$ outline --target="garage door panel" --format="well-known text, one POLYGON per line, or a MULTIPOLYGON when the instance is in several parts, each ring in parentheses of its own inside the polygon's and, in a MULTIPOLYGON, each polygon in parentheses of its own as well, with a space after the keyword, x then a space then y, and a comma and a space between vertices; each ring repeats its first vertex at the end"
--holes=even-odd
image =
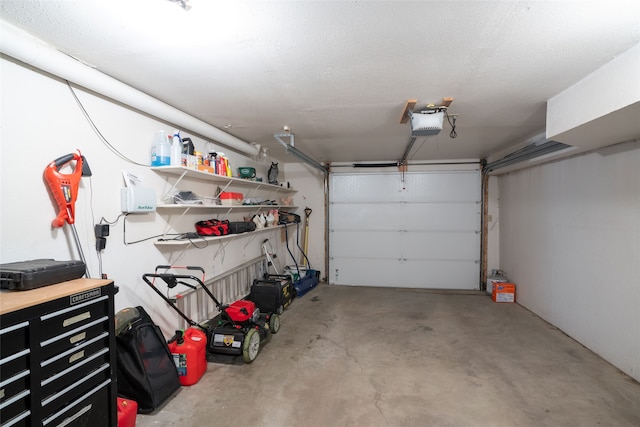
POLYGON ((478 184, 478 174, 474 171, 463 172, 457 171, 454 172, 407 173, 405 177, 407 190, 404 193, 405 200, 410 200, 414 202, 472 202, 478 200, 480 195, 480 188, 478 184))
POLYGON ((327 275, 330 283, 350 285, 455 289, 478 289, 480 270, 479 262, 480 254, 481 176, 479 170, 467 171, 436 171, 409 173, 404 175, 406 189, 402 191, 402 174, 396 173, 331 174, 330 178, 329 223, 329 271, 327 275))
POLYGON ((473 230, 477 229, 476 223, 480 207, 474 202, 461 205, 457 203, 442 203, 438 204, 432 203, 413 203, 405 205, 402 217, 406 225, 405 229, 430 230, 459 230, 467 228, 471 225, 473 230))
POLYGON ((394 271, 397 272, 400 264, 400 260, 384 259, 379 259, 373 263, 366 259, 352 258, 335 259, 332 266, 330 282, 334 284, 365 286, 390 286, 395 276, 394 271))
POLYGON ((399 233, 398 231, 382 231, 378 232, 358 231, 348 231, 338 233, 332 232, 330 236, 330 245, 332 249, 332 255, 335 257, 351 257, 375 259, 386 258, 395 258, 397 259, 402 247, 402 241, 396 238, 399 233))
POLYGON ((332 202, 338 203, 345 202, 353 203, 380 202, 398 202, 403 200, 404 196, 400 191, 400 182, 396 179, 391 179, 388 177, 399 174, 395 173, 393 174, 367 174, 345 175, 337 174, 332 176, 332 180, 337 184, 332 188, 331 195, 332 202))
POLYGON ((478 265, 475 261, 455 260, 421 260, 413 261, 409 260, 402 262, 401 266, 403 273, 403 277, 407 279, 406 287, 426 288, 439 289, 464 289, 469 288, 469 283, 478 283, 478 265))
POLYGON ((478 248, 480 244, 480 236, 474 232, 460 233, 462 232, 436 232, 414 231, 403 236, 403 245, 402 258, 408 258, 417 260, 426 259, 455 260, 455 259, 476 261, 478 258, 478 248), (418 248, 409 250, 405 248, 418 248))
POLYGON ((406 288, 455 289, 465 289, 465 284, 471 281, 477 281, 477 263, 469 261, 449 261, 444 263, 440 261, 416 261, 378 260, 373 264, 363 259, 346 259, 336 260, 330 279, 331 283, 342 285, 391 287, 406 288), (443 264, 447 265, 443 269, 443 264))
POLYGON ((400 229, 396 218, 398 215, 397 205, 386 203, 357 203, 343 204, 333 203, 331 215, 338 220, 331 223, 342 230, 347 231, 366 227, 371 231, 382 230, 396 230, 400 229))

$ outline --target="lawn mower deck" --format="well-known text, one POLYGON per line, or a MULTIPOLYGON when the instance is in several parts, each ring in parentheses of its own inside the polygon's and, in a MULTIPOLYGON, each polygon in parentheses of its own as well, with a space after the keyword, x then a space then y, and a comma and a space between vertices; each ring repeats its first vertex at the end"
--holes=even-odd
MULTIPOLYGON (((254 302, 246 300, 239 300, 227 305, 221 304, 204 284, 203 279, 190 275, 183 275, 168 273, 157 273, 159 268, 171 268, 167 266, 157 266, 156 273, 143 275, 143 280, 175 310, 190 326, 202 329, 207 337, 207 350, 208 354, 242 355, 245 362, 250 363, 254 361, 259 352, 261 343, 272 334, 276 334, 280 327, 280 319, 277 313, 260 313, 254 302), (169 289, 181 284, 193 289, 200 287, 214 302, 219 311, 217 316, 201 324, 194 321, 190 318, 177 307, 174 301, 160 291, 154 284, 155 279, 161 279, 169 289)), ((183 267, 192 270, 197 270, 202 272, 204 279, 204 270, 200 267, 183 267)))

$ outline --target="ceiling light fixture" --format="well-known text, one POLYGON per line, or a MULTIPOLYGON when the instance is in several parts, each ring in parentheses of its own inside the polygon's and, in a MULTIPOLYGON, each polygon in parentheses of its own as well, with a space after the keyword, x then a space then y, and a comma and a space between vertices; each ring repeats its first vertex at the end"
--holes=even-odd
POLYGON ((188 11, 191 7, 189 0, 167 0, 181 7, 186 11, 188 11))

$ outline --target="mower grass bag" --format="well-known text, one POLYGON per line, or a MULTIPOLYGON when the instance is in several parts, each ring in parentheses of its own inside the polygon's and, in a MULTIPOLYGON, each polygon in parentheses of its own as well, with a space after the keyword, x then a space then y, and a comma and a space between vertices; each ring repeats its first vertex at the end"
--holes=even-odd
POLYGON ((294 292, 293 285, 289 277, 284 275, 268 275, 266 279, 254 279, 249 295, 247 299, 254 302, 261 312, 266 313, 273 313, 282 314, 285 308, 289 306, 294 296, 294 292))
POLYGON ((117 391, 119 396, 136 401, 138 405, 138 413, 151 413, 160 406, 179 389, 181 385, 173 358, 163 335, 159 327, 155 325, 142 306, 134 308, 127 308, 120 311, 116 314, 116 348, 117 370, 117 391))

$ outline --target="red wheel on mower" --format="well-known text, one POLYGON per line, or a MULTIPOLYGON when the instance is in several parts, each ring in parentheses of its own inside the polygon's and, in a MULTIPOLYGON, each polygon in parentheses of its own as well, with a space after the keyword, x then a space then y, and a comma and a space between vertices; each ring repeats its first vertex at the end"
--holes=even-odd
POLYGON ((254 329, 250 329, 245 337, 242 350, 243 358, 246 363, 250 363, 254 361, 258 354, 260 346, 260 337, 258 332, 254 329))

